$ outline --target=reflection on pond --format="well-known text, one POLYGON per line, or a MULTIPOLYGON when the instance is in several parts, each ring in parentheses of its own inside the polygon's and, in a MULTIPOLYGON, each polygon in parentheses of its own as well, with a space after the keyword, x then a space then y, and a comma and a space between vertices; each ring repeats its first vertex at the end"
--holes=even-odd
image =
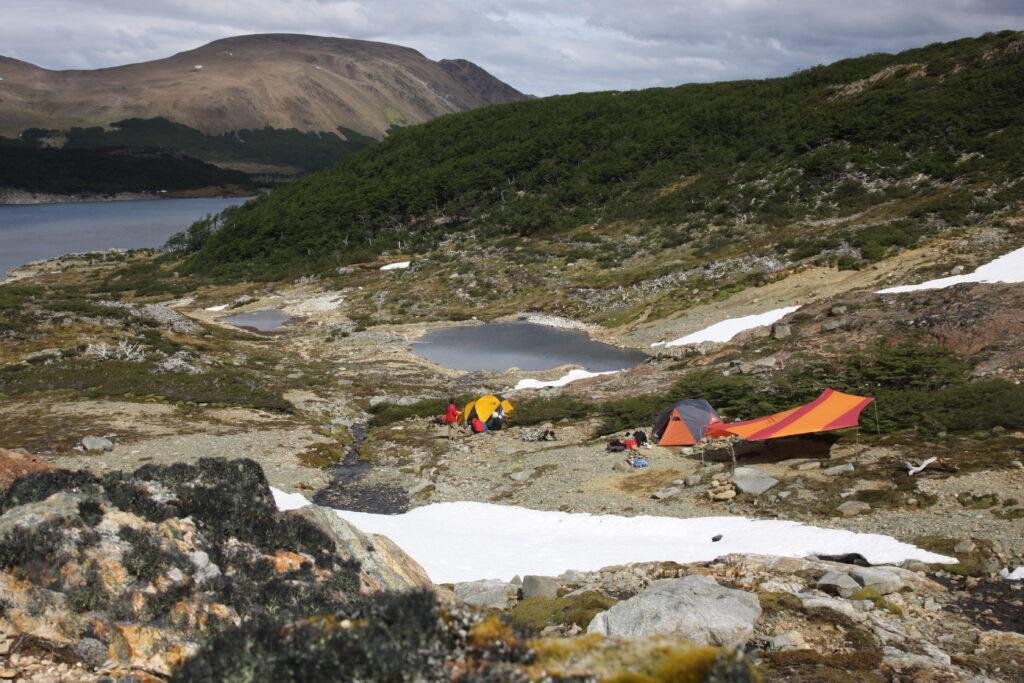
POLYGON ((273 331, 292 319, 278 308, 245 312, 220 318, 220 322, 226 322, 241 327, 251 328, 261 331, 273 331))
POLYGON ((471 326, 443 328, 430 331, 411 346, 414 354, 438 364, 465 371, 504 370, 514 367, 527 371, 547 370, 566 364, 580 365, 592 372, 619 370, 637 365, 648 357, 643 352, 623 349, 593 341, 583 332, 523 322, 504 322, 471 326))

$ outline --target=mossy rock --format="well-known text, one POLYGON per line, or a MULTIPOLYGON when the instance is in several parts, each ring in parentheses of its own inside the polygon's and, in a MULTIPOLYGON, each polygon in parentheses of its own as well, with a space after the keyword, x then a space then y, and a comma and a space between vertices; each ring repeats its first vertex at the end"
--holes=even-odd
POLYGON ((540 632, 546 626, 565 624, 575 624, 584 630, 596 614, 610 608, 619 601, 592 591, 587 591, 583 593, 554 599, 541 596, 535 596, 519 602, 510 612, 511 621, 515 626, 540 632))
POLYGON ((852 600, 867 600, 872 602, 876 608, 886 610, 893 614, 902 618, 904 614, 902 608, 888 601, 875 589, 864 587, 855 592, 849 599, 852 600))

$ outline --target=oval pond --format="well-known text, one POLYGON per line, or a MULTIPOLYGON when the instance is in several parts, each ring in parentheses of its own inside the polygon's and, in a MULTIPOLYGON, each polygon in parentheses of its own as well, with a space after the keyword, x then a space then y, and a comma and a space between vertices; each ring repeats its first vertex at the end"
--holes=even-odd
POLYGON ((432 362, 448 367, 468 371, 495 370, 501 371, 514 367, 527 371, 547 370, 566 364, 580 365, 590 372, 620 370, 637 365, 646 359, 647 355, 640 351, 623 349, 594 341, 581 331, 556 328, 527 322, 503 322, 471 326, 443 328, 430 331, 412 345, 413 353, 432 362))

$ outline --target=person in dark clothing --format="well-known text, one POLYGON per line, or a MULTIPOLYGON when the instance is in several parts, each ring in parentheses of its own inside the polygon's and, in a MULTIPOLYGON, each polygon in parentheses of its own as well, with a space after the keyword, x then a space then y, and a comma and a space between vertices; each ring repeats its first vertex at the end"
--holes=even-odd
POLYGON ((638 446, 642 446, 648 443, 648 437, 646 433, 642 430, 636 430, 633 434, 633 438, 635 439, 638 446))

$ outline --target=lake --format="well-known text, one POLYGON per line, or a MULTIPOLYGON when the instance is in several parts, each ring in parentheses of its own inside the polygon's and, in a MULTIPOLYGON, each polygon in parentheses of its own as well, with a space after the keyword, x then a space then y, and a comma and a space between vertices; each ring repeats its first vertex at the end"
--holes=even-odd
POLYGON ((591 340, 585 333, 526 322, 503 322, 470 326, 442 328, 430 331, 412 345, 413 353, 432 362, 448 367, 467 371, 496 370, 500 371, 515 367, 528 371, 546 370, 569 364, 581 366, 591 372, 619 370, 638 365, 648 357, 643 352, 623 349, 591 340))
POLYGON ((249 198, 202 198, 21 205, 0 205, 0 281, 8 270, 35 261, 67 254, 116 249, 150 248, 162 246, 168 238, 209 214, 215 214, 230 206, 244 203, 249 198))

